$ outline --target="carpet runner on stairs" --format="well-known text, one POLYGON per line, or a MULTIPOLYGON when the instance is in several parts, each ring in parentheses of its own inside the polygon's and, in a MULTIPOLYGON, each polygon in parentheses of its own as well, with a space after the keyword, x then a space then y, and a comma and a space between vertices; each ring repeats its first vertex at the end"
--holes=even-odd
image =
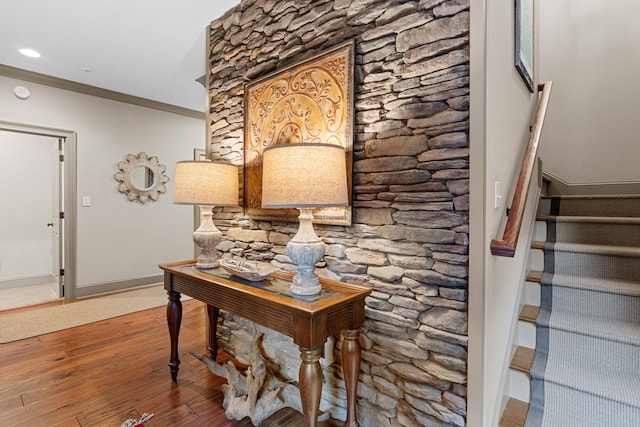
POLYGON ((640 196, 547 197, 541 200, 540 213, 547 222, 547 240, 544 244, 544 271, 541 281, 541 306, 537 321, 536 353, 531 371, 531 398, 526 427, 611 427, 640 427, 640 196))

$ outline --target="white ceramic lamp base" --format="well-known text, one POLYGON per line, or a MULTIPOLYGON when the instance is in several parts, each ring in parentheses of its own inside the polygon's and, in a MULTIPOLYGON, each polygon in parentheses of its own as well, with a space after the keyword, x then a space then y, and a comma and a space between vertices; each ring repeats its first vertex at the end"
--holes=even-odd
POLYGON ((316 234, 314 230, 312 221, 313 217, 311 208, 306 209, 300 208, 299 223, 299 227, 298 231, 291 241, 287 245, 287 253, 289 257, 297 266, 297 274, 293 277, 293 282, 290 289, 293 294, 304 295, 314 295, 320 293, 322 289, 318 276, 314 273, 316 263, 321 260, 325 252, 325 245, 316 234))
POLYGON ((215 247, 222 241, 222 233, 217 228, 213 222, 212 217, 212 211, 210 207, 203 210, 200 227, 193 233, 193 240, 201 248, 201 253, 196 264, 196 268, 201 269, 212 269, 218 267, 219 263, 215 247))

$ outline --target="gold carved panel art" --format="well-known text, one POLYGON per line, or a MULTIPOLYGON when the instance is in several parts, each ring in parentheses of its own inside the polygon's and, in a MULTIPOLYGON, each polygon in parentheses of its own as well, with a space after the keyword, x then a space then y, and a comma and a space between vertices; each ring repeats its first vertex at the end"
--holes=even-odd
POLYGON ((348 180, 349 206, 336 208, 319 208, 314 211, 314 223, 351 225, 353 142, 353 118, 354 104, 353 97, 354 43, 350 42, 327 51, 308 60, 278 71, 246 85, 244 97, 244 148, 245 152, 244 183, 244 205, 246 214, 255 219, 295 221, 299 213, 297 209, 261 209, 262 175, 262 151, 271 145, 301 142, 337 144, 345 147, 348 180))

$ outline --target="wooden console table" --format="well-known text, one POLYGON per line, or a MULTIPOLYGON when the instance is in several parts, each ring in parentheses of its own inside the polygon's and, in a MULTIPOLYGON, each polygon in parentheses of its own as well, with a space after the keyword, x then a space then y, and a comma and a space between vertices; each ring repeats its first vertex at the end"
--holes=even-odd
POLYGON ((194 260, 159 265, 164 272, 164 286, 168 294, 167 318, 171 344, 170 368, 172 379, 176 382, 180 361, 178 355, 178 339, 182 316, 181 293, 206 303, 209 323, 209 353, 215 358, 217 351, 216 329, 219 310, 227 311, 289 336, 299 346, 302 360, 299 372, 299 385, 305 425, 317 426, 323 378, 322 369, 319 362, 322 349, 328 337, 341 333, 344 339, 341 354, 342 365, 347 397, 347 418, 345 426, 352 427, 357 425, 355 406, 357 385, 360 367, 361 353, 359 342, 359 329, 364 320, 364 299, 371 292, 370 288, 321 278, 322 292, 315 296, 294 296, 288 290, 293 274, 286 272, 278 272, 259 282, 251 282, 229 274, 221 268, 209 270, 197 270, 194 260))

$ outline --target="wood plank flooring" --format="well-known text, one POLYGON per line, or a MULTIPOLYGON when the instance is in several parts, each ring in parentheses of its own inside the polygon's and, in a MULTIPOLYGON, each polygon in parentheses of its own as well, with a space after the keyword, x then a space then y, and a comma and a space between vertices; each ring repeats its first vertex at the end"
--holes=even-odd
MULTIPOLYGON (((180 336, 180 356, 181 364, 177 384, 172 382, 168 368, 169 344, 165 308, 161 307, 7 344, 0 344, 0 426, 32 427, 36 426, 79 427, 120 426, 127 418, 139 419, 142 413, 154 413, 153 418, 144 424, 148 427, 178 426, 251 427, 249 418, 239 421, 226 420, 222 406, 223 398, 221 387, 227 380, 213 375, 203 363, 195 359, 189 352, 205 353, 205 317, 202 303, 191 299, 183 303, 184 314, 180 336)), ((304 424, 302 415, 286 408, 261 424, 266 427, 299 426, 304 424)), ((337 427, 343 425, 336 421, 324 422, 323 427, 337 427)), ((218 361, 229 359, 228 355, 220 353, 218 361)))

